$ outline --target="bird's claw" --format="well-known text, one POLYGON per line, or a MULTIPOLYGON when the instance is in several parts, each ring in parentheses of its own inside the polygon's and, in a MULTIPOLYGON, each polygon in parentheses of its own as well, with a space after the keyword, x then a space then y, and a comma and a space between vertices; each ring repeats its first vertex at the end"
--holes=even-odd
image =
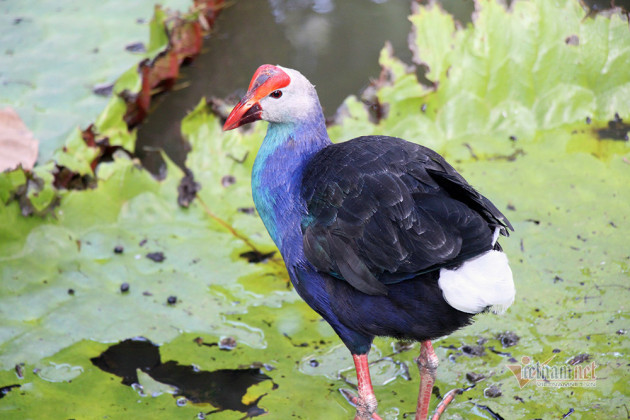
POLYGON ((357 409, 356 414, 354 420, 383 420, 380 416, 374 412, 376 408, 375 401, 371 404, 364 401, 358 396, 351 391, 344 388, 340 388, 339 390, 342 395, 351 405, 357 409))

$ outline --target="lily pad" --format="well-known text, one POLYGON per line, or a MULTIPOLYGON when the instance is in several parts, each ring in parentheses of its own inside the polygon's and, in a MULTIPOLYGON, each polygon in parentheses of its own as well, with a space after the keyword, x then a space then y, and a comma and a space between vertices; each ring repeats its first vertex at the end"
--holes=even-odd
MULTIPOLYGON (((39 162, 47 162, 64 143, 69 134, 78 126, 85 127, 91 123, 107 103, 108 99, 93 92, 95 87, 111 84, 124 72, 138 62, 138 55, 125 49, 126 45, 136 42, 155 44, 149 36, 146 24, 150 19, 155 1, 128 2, 120 1, 113 2, 57 0, 40 4, 35 9, 30 2, 3 2, 1 6, 3 27, 8 28, 0 33, 0 40, 3 68, 0 74, 0 97, 3 103, 13 106, 40 142, 39 162)), ((184 10, 191 5, 188 0, 167 0, 158 2, 167 7, 184 10)))

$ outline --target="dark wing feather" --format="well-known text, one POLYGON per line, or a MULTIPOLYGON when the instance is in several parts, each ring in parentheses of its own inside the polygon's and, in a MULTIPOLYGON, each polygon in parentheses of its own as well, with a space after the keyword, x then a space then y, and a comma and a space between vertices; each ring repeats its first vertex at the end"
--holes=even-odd
POLYGON ((427 169, 427 172, 432 176, 434 180, 452 196, 458 197, 471 208, 483 215, 486 220, 493 226, 500 227, 503 235, 508 236, 509 234, 508 229, 514 231, 513 227, 504 215, 486 198, 480 194, 471 186, 458 174, 451 174, 444 172, 427 169))
POLYGON ((500 227, 505 235, 511 226, 507 220, 493 204, 474 190, 441 156, 427 148, 392 137, 368 136, 330 146, 319 152, 309 163, 303 175, 302 194, 308 212, 302 220, 303 243, 306 257, 317 269, 344 280, 360 291, 373 295, 387 295, 387 284, 403 281, 422 273, 458 264, 493 247, 492 240, 495 227, 500 227))

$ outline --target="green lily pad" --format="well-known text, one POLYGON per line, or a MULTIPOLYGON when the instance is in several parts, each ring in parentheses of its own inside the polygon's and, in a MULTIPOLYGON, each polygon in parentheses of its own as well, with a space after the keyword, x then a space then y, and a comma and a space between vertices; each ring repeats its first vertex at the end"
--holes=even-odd
MULTIPOLYGON (((112 2, 59 0, 54 2, 45 2, 35 7, 29 2, 3 2, 1 6, 3 27, 8 28, 0 33, 0 42, 3 67, 0 73, 0 97, 2 102, 15 108, 40 143, 39 162, 47 162, 77 127, 84 128, 91 123, 107 103, 108 99, 93 93, 95 87, 112 83, 124 72, 139 61, 138 54, 127 51, 124 47, 136 43, 145 43, 150 54, 164 42, 164 31, 152 30, 150 36, 147 27, 156 1, 127 2, 123 1, 112 2)), ((183 10, 191 6, 188 0, 168 0, 158 2, 166 7, 183 10)))

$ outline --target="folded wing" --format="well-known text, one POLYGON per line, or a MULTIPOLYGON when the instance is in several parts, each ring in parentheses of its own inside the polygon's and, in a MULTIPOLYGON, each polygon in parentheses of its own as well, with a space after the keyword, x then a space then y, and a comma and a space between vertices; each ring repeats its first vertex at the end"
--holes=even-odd
POLYGON ((387 295, 387 284, 408 280, 420 274, 445 267, 454 267, 471 258, 495 247, 493 236, 497 228, 505 235, 511 226, 501 212, 488 200, 477 192, 438 154, 427 148, 392 137, 368 136, 329 146, 317 154, 308 165, 303 175, 302 192, 307 212, 302 221, 303 243, 306 257, 319 270, 344 280, 360 291, 372 295, 387 295))

